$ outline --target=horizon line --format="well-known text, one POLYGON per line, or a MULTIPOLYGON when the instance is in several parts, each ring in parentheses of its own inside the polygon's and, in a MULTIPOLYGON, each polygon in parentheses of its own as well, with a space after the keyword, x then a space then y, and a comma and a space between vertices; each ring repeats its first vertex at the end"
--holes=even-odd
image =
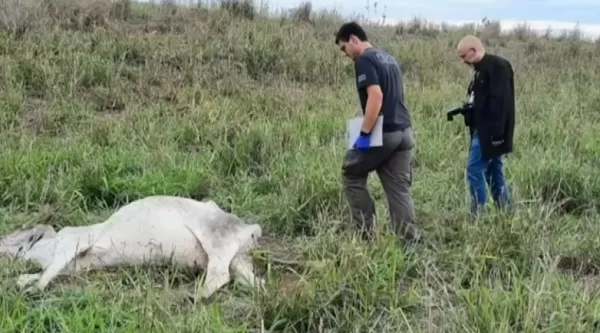
MULTIPOLYGON (((504 33, 514 31, 515 28, 526 27, 531 31, 537 33, 545 33, 549 32, 551 36, 557 36, 564 33, 579 31, 582 38, 591 39, 596 39, 600 38, 600 24, 583 24, 571 21, 553 20, 503 20, 489 20, 489 22, 497 22, 500 26, 501 31, 504 33)), ((426 23, 426 26, 434 26, 439 28, 443 25, 448 25, 458 27, 472 24, 478 27, 484 26, 482 20, 433 20, 416 16, 411 19, 395 19, 386 17, 384 22, 378 22, 378 20, 369 20, 370 22, 385 25, 394 25, 411 23, 416 19, 426 23)))
MULTIPOLYGON (((565 33, 571 33, 578 31, 582 39, 595 40, 600 40, 600 23, 596 24, 590 23, 580 23, 575 21, 555 20, 522 20, 500 19, 489 19, 489 22, 498 22, 502 33, 510 32, 519 27, 526 27, 529 31, 542 34, 549 33, 549 35, 555 37, 565 33)), ((429 27, 436 26, 440 29, 442 25, 448 25, 460 28, 461 26, 474 24, 477 28, 482 26, 482 19, 464 20, 455 20, 449 19, 445 20, 433 19, 429 19, 421 15, 415 14, 411 19, 403 19, 390 17, 372 18, 363 16, 361 19, 373 24, 379 24, 387 26, 410 23, 416 20, 422 21, 429 27)), ((264 9, 264 5, 268 6, 267 13, 277 15, 277 11, 289 11, 299 7, 302 3, 291 7, 273 4, 273 0, 254 0, 258 7, 264 9)), ((174 0, 177 4, 188 5, 215 5, 219 3, 219 0, 174 0)), ((345 19, 351 19, 362 15, 354 13, 350 15, 345 15, 339 12, 337 8, 334 6, 330 8, 322 7, 311 11, 315 13, 324 12, 333 12, 345 19)), ((162 2, 165 0, 133 0, 137 2, 152 3, 162 2)), ((305 1, 311 4, 312 6, 312 1, 305 1)))

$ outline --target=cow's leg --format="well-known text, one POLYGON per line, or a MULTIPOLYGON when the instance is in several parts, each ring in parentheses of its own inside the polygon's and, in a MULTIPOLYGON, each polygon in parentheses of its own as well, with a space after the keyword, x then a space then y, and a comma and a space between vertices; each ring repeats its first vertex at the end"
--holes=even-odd
POLYGON ((203 288, 203 298, 206 300, 231 280, 231 277, 229 271, 229 260, 225 261, 221 258, 215 257, 217 258, 210 259, 207 266, 203 288))
MULTIPOLYGON (((196 229, 192 227, 185 226, 196 238, 204 250, 208 261, 206 265, 204 282, 202 288, 202 296, 205 301, 212 296, 215 292, 226 284, 232 280, 229 272, 229 267, 232 260, 238 250, 238 244, 219 239, 216 240, 209 237, 202 237, 203 230, 196 229)), ((198 289, 195 296, 199 295, 198 289)))
POLYGON ((252 263, 251 258, 248 254, 243 254, 241 253, 234 257, 231 263, 231 268, 233 272, 235 281, 245 286, 258 289, 265 292, 266 288, 264 279, 256 276, 253 271, 252 263))

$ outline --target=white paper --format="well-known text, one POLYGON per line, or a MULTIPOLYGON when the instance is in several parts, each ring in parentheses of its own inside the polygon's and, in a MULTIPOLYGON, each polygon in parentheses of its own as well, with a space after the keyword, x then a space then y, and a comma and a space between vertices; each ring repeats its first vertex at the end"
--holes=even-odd
MULTIPOLYGON (((347 120, 347 148, 352 149, 360 133, 364 117, 359 117, 351 118, 347 120)), ((371 132, 370 147, 374 147, 383 146, 382 124, 383 126, 383 116, 378 116, 375 124, 371 132)))

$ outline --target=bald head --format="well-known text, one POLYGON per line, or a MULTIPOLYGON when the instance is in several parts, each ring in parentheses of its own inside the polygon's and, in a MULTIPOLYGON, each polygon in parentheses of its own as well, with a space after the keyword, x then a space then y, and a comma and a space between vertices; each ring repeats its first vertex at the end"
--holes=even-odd
POLYGON ((457 47, 457 53, 459 57, 466 63, 470 65, 474 64, 480 61, 485 53, 485 49, 481 40, 477 37, 473 35, 467 35, 461 39, 457 47))

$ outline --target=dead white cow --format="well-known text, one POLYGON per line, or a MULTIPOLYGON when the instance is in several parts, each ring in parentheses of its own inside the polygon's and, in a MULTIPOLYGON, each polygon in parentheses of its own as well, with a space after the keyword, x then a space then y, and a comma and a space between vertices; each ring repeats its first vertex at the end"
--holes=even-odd
POLYGON ((255 245, 255 241, 262 236, 262 228, 257 224, 246 224, 234 214, 227 213, 212 201, 203 202, 177 196, 151 196, 127 204, 114 213, 104 222, 87 226, 65 227, 56 233, 50 226, 41 225, 25 230, 16 231, 0 239, 0 255, 7 254, 37 262, 43 269, 42 273, 21 275, 17 283, 21 289, 42 291, 55 277, 88 268, 97 269, 119 266, 139 266, 147 264, 166 264, 171 261, 184 266, 204 269, 205 275, 202 296, 206 299, 231 280, 230 269, 234 280, 250 287, 264 290, 264 280, 254 275, 250 251, 255 245))

